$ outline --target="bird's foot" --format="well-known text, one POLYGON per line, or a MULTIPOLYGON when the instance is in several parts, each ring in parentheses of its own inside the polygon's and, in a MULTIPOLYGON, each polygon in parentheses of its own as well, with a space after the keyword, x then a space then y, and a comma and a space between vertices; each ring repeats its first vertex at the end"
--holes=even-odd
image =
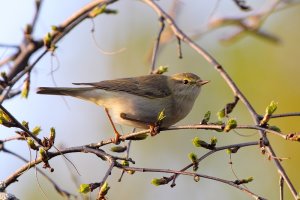
POLYGON ((160 131, 160 125, 156 123, 152 125, 149 125, 150 131, 150 135, 153 136, 157 135, 160 131))

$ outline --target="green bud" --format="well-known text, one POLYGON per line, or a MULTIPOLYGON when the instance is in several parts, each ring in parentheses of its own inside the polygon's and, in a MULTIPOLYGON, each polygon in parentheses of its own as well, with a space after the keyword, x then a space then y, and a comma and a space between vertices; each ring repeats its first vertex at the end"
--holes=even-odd
POLYGON ((39 153, 41 157, 44 162, 48 160, 48 156, 47 153, 44 148, 39 148, 39 153))
POLYGON ((271 105, 268 105, 266 109, 266 113, 267 115, 271 115, 275 112, 277 108, 278 102, 275 102, 273 101, 269 104, 271 105))
POLYGON ((199 137, 195 137, 192 142, 195 147, 206 147, 209 145, 204 141, 199 139, 199 137))
POLYGON ((81 184, 79 188, 79 193, 86 194, 90 192, 91 192, 90 185, 91 184, 81 184))
POLYGON ((49 49, 51 48, 51 46, 53 39, 53 35, 52 37, 51 33, 47 33, 45 37, 44 35, 43 42, 44 42, 44 46, 48 47, 46 48, 49 49))
POLYGON ((54 127, 51 127, 50 131, 50 135, 49 140, 54 141, 56 136, 56 132, 54 127))
POLYGON ((51 28, 52 31, 57 31, 58 29, 58 27, 54 25, 52 25, 51 28))
POLYGON ((156 74, 162 74, 168 71, 168 67, 166 66, 159 66, 158 69, 153 73, 156 74))
POLYGON ((35 143, 33 139, 31 138, 27 138, 27 143, 30 148, 34 150, 38 150, 38 148, 35 143))
POLYGON ((246 184, 253 181, 254 180, 253 177, 250 177, 246 179, 237 180, 233 182, 238 185, 245 184, 246 184))
POLYGON ((0 110, 0 118, 4 120, 4 121, 11 122, 12 120, 11 119, 4 111, 0 110))
POLYGON ((202 120, 201 124, 207 124, 209 121, 211 116, 211 112, 209 111, 207 111, 204 116, 203 120, 202 120))
POLYGON ((197 162, 197 158, 198 159, 196 154, 194 153, 190 153, 189 152, 188 157, 191 161, 193 163, 197 162))
POLYGON ((30 83, 29 79, 26 79, 23 85, 22 91, 21 92, 21 96, 22 98, 26 98, 27 100, 28 96, 30 87, 30 83))
POLYGON ((126 160, 122 160, 121 165, 123 166, 127 166, 125 167, 129 166, 129 162, 126 160))
POLYGON ((188 156, 191 161, 193 164, 193 171, 197 171, 198 169, 199 162, 198 161, 197 155, 193 153, 190 153, 188 156))
POLYGON ((136 172, 133 170, 126 170, 127 173, 131 175, 132 175, 136 172))
POLYGON ((89 16, 90 18, 94 18, 98 15, 104 12, 106 8, 106 5, 102 5, 101 7, 98 6, 94 8, 89 12, 89 16))
POLYGON ((167 184, 167 182, 165 178, 162 178, 160 179, 155 178, 151 180, 151 184, 156 185, 154 186, 158 186, 162 185, 167 184))
POLYGON ((149 136, 145 133, 143 134, 141 134, 133 136, 127 139, 130 140, 143 140, 147 138, 149 136))
POLYGON ((223 109, 217 113, 217 116, 220 122, 225 116, 225 109, 223 109))
POLYGON ((160 112, 159 113, 157 119, 160 123, 165 117, 166 119, 165 110, 166 109, 164 109, 160 112))
POLYGON ((225 132, 229 132, 232 128, 233 129, 237 127, 237 121, 234 119, 229 119, 224 129, 225 132))
POLYGON ((120 153, 121 153, 127 150, 127 147, 125 146, 113 146, 113 148, 112 146, 110 150, 113 152, 120 153))
POLYGON ((217 143, 218 140, 217 139, 214 135, 211 139, 211 146, 215 147, 217 143))
POLYGON ((28 129, 29 129, 29 122, 23 121, 22 120, 22 125, 28 129))
POLYGON ((254 179, 253 177, 250 177, 244 180, 246 180, 246 183, 252 182, 254 179))
POLYGON ((269 129, 274 131, 281 132, 280 128, 276 126, 269 126, 269 129))
POLYGON ((105 182, 101 187, 100 192, 102 196, 105 196, 110 188, 107 182, 105 182))
POLYGON ((39 126, 37 126, 33 128, 32 132, 34 135, 38 135, 41 131, 41 127, 39 126))
POLYGON ((231 147, 233 148, 226 149, 227 154, 229 154, 236 153, 239 149, 241 147, 235 146, 237 147, 231 147))

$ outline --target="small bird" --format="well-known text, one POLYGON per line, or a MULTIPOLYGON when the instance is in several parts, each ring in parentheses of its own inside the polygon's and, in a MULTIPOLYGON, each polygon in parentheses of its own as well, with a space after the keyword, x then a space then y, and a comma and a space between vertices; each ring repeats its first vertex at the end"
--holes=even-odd
POLYGON ((200 92, 202 86, 210 81, 201 80, 200 77, 192 73, 179 73, 171 76, 156 74, 134 77, 109 80, 91 83, 72 83, 75 85, 84 85, 87 87, 66 88, 68 87, 38 87, 37 94, 60 95, 70 96, 93 102, 96 104, 104 107, 115 133, 115 143, 118 143, 120 135, 114 126, 114 122, 123 125, 127 125, 138 128, 152 128, 157 126, 158 116, 162 111, 165 117, 159 124, 159 128, 166 128, 176 123, 188 115, 192 108, 196 99, 200 92))

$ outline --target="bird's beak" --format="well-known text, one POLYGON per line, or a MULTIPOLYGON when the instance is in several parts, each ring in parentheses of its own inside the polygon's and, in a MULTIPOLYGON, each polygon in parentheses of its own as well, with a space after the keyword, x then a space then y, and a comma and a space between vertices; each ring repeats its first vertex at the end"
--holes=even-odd
POLYGON ((199 80, 198 82, 197 80, 197 85, 201 86, 206 84, 210 82, 209 80, 199 80))

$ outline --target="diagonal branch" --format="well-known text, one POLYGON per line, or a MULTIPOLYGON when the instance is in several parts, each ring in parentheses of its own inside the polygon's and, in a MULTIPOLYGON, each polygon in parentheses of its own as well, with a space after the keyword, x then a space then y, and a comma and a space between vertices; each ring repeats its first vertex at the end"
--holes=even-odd
MULTIPOLYGON (((231 78, 229 75, 217 60, 213 58, 210 54, 197 44, 191 39, 179 28, 175 22, 157 3, 152 0, 144 0, 144 2, 150 6, 159 16, 163 16, 167 22, 170 26, 176 36, 186 43, 197 52, 206 59, 209 63, 213 65, 215 69, 219 72, 221 76, 226 82, 233 92, 235 96, 239 97, 244 104, 247 108, 253 119, 256 124, 259 124, 259 116, 253 107, 231 78)), ((297 199, 297 193, 294 187, 281 164, 278 159, 273 159, 275 165, 278 170, 278 173, 283 177, 289 188, 294 198, 297 199)), ((264 143, 269 145, 266 145, 266 149, 271 157, 276 158, 276 155, 266 135, 263 131, 258 131, 263 139, 264 143)))

